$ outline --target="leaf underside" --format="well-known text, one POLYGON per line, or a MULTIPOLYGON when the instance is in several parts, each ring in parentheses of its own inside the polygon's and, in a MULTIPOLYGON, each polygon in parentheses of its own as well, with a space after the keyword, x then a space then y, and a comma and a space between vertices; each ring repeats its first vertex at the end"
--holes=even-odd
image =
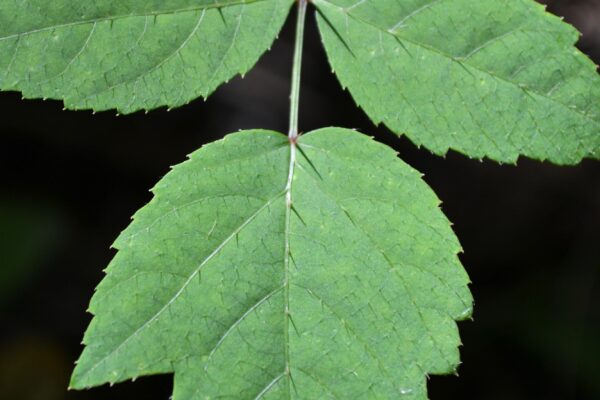
POLYGON ((440 208, 438 199, 417 172, 397 158, 392 150, 356 132, 329 127, 300 137, 295 159, 286 136, 271 131, 248 131, 230 135, 193 153, 189 161, 177 166, 154 187, 155 198, 137 213, 131 225, 120 235, 114 246, 119 250, 92 300, 90 310, 95 316, 83 340, 86 346, 72 378, 72 387, 79 388, 117 382, 147 374, 175 373, 174 400, 221 398, 244 399, 426 399, 426 375, 452 373, 459 362, 459 338, 455 321, 470 317, 472 305, 467 276, 457 257, 460 246, 440 208), (286 188, 291 186, 291 206, 286 200, 286 188))
POLYGON ((544 11, 543 7, 532 0, 499 1, 495 0, 313 0, 319 11, 318 23, 330 62, 342 84, 375 123, 383 123, 398 134, 406 134, 413 142, 441 155, 451 148, 474 158, 487 157, 497 161, 514 163, 520 155, 561 164, 573 164, 585 157, 600 158, 600 79, 595 65, 573 46, 580 35, 575 29, 544 11))
POLYGON ((25 97, 63 99, 67 108, 100 110, 115 109, 122 113, 130 113, 142 109, 147 110, 163 106, 174 107, 185 104, 199 97, 206 97, 222 83, 241 73, 247 72, 271 45, 287 16, 293 0, 178 0, 156 1, 127 0, 87 1, 61 0, 0 0, 0 89, 21 91, 25 97))

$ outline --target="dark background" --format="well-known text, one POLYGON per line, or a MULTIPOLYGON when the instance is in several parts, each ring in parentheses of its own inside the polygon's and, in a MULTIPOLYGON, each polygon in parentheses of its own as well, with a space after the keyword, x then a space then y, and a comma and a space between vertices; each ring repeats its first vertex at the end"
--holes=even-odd
MULTIPOLYGON (((0 400, 115 399, 169 399, 172 377, 159 376, 83 392, 66 392, 68 377, 81 348, 79 343, 91 316, 84 311, 105 267, 114 254, 108 247, 120 231, 126 227, 132 214, 151 199, 148 190, 175 164, 202 145, 239 129, 260 127, 283 131, 287 130, 289 79, 292 55, 293 21, 291 17, 279 40, 245 79, 237 78, 221 88, 206 102, 200 100, 180 109, 117 117, 114 113, 64 112, 60 102, 22 101, 17 93, 0 93, 0 163, 0 400)), ((399 139, 386 129, 374 127, 330 73, 311 11, 308 17, 300 124, 303 131, 331 125, 356 128, 396 148, 404 160, 419 169, 444 202, 443 208, 453 223, 465 250, 462 259, 474 283, 472 289, 476 300, 475 321, 459 324, 464 344, 460 377, 432 377, 429 384, 431 399, 600 399, 600 234, 600 162, 587 160, 577 167, 562 167, 521 159, 516 167, 471 160, 452 152, 443 160, 415 147, 406 138, 399 139)), ((578 46, 600 64, 600 1, 548 1, 551 12, 564 16, 585 34, 578 46)))

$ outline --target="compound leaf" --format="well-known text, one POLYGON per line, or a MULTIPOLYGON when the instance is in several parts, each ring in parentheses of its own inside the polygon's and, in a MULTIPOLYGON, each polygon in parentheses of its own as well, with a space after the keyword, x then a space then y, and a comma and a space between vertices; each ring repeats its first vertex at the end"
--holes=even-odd
POLYGON ((175 372, 174 400, 218 398, 253 399, 326 399, 331 398, 426 399, 426 374, 453 373, 459 361, 456 321, 470 316, 472 303, 467 276, 458 260, 459 244, 439 206, 439 201, 417 172, 397 158, 394 151, 356 132, 330 127, 300 137, 297 149, 279 132, 251 131, 233 134, 194 153, 189 160, 173 169, 154 189, 155 198, 135 215, 133 223, 119 236, 114 246, 119 250, 91 302, 90 310, 95 316, 83 340, 86 346, 72 378, 72 387, 81 388, 151 374, 175 372))
POLYGON ((453 149, 475 158, 487 157, 503 162, 515 162, 520 155, 562 164, 573 164, 585 157, 600 158, 600 78, 593 63, 573 46, 579 35, 575 29, 544 11, 543 7, 531 0, 500 1, 496 0, 313 0, 319 11, 319 25, 330 62, 343 86, 348 88, 356 101, 375 123, 384 122, 394 133, 407 135, 413 142, 441 155, 453 149))
POLYGON ((25 97, 63 99, 67 108, 103 110, 115 108, 124 113, 163 106, 174 107, 182 105, 200 96, 206 97, 222 83, 236 75, 248 71, 276 37, 288 13, 293 0, 169 0, 165 1, 121 0, 86 1, 64 0, 0 0, 0 89, 21 91, 25 97))

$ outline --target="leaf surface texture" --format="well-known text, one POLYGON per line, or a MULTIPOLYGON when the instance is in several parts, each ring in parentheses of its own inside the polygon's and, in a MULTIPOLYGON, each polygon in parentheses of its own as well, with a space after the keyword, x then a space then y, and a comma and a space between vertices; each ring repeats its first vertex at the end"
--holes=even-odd
POLYGON ((459 244, 439 206, 439 201, 417 172, 397 158, 394 151, 358 133, 338 128, 328 128, 301 136, 294 157, 287 137, 271 131, 249 131, 233 134, 194 153, 189 160, 175 167, 154 189, 155 198, 135 215, 134 220, 115 242, 117 253, 91 302, 90 310, 95 316, 83 340, 86 346, 72 378, 72 387, 81 388, 158 373, 175 373, 174 400, 217 398, 254 399, 426 399, 426 374, 452 373, 459 362, 459 338, 455 321, 470 316, 472 305, 467 276, 458 259, 459 244), (286 190, 291 190, 291 205, 286 200, 286 190))
POLYGON ((206 97, 222 83, 238 74, 247 72, 275 39, 289 11, 292 0, 169 0, 165 1, 115 0, 89 1, 61 0, 0 0, 0 89, 21 91, 25 97, 63 99, 67 108, 103 110, 115 108, 124 113, 163 106, 174 107, 185 104, 198 97, 206 97))
POLYGON ((319 25, 330 62, 343 86, 348 88, 356 101, 376 123, 383 123, 398 134, 405 134, 418 145, 423 145, 436 154, 444 154, 452 148, 474 158, 486 157, 503 162, 515 162, 520 155, 562 164, 573 164, 585 157, 600 158, 600 78, 593 63, 572 45, 578 40, 578 32, 531 0, 496 1, 491 0, 314 0, 319 12, 319 25))

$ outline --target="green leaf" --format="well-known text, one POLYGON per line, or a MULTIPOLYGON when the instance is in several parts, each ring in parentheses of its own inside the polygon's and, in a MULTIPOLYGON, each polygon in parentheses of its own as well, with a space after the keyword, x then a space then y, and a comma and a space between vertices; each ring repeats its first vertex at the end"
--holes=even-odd
POLYGON ((67 108, 103 110, 115 108, 124 113, 163 106, 176 107, 187 103, 201 96, 206 97, 221 84, 237 74, 247 72, 276 37, 288 13, 293 0, 169 0, 165 1, 121 0, 86 1, 64 0, 0 0, 0 89, 21 91, 25 97, 63 99, 67 108))
POLYGON ((300 137, 297 149, 283 134, 266 131, 249 131, 231 135, 194 153, 189 160, 173 169, 154 189, 155 198, 135 215, 134 221, 119 237, 114 246, 119 250, 91 302, 90 310, 95 316, 83 340, 86 346, 71 381, 76 389, 158 373, 175 373, 174 400, 218 398, 253 399, 324 399, 329 398, 426 399, 426 374, 452 373, 459 362, 459 338, 455 321, 470 316, 472 305, 467 276, 458 260, 459 244, 439 206, 439 201, 417 172, 397 158, 394 151, 356 132, 330 127, 300 137))
POLYGON ((600 80, 593 63, 572 46, 578 39, 577 30, 544 11, 543 7, 532 0, 499 1, 495 0, 313 0, 319 11, 319 25, 330 62, 343 86, 348 88, 356 101, 376 124, 382 122, 397 134, 406 134, 413 142, 441 155, 453 149, 475 158, 487 157, 503 162, 515 162, 520 155, 562 164, 573 164, 585 157, 600 157, 600 80))

